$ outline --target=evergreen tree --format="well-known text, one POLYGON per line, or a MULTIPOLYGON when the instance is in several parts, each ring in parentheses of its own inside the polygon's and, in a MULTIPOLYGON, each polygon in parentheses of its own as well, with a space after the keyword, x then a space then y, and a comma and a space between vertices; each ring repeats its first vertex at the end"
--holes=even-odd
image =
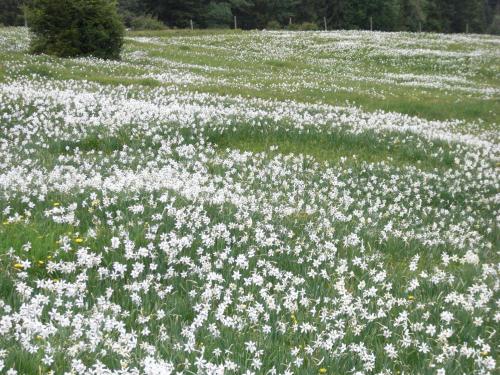
POLYGON ((399 4, 399 0, 361 0, 359 1, 345 1, 343 4, 343 27, 351 29, 369 29, 372 23, 374 30, 382 30, 386 31, 395 30, 398 24, 399 4))
POLYGON ((145 10, 141 0, 120 0, 118 5, 118 9, 119 13, 122 17, 126 26, 131 28, 132 23, 135 18, 143 16, 145 14, 145 10))
POLYGON ((202 0, 145 0, 145 9, 147 13, 151 13, 170 26, 184 28, 189 27, 191 19, 199 21, 202 9, 204 8, 202 0))
MULTIPOLYGON (((369 29, 372 18, 374 30, 395 31, 399 30, 418 31, 421 26, 424 31, 449 32, 488 32, 498 29, 500 18, 500 0, 119 0, 120 13, 128 26, 135 17, 152 15, 172 27, 189 28, 192 19, 196 27, 233 27, 235 15, 238 21, 238 27, 245 29, 264 28, 271 22, 278 23, 283 27, 288 25, 290 18, 294 24, 312 22, 323 28, 324 17, 327 17, 328 29, 369 29)), ((0 0, 0 23, 8 25, 23 25, 23 16, 20 5, 29 0, 0 0)))
POLYGON ((24 22, 24 18, 21 10, 22 4, 22 0, 0 0, 0 24, 7 25, 22 25, 24 22))
POLYGON ((300 0, 255 0, 253 10, 252 8, 251 14, 255 19, 255 26, 259 28, 263 28, 271 21, 277 21, 283 25, 287 25, 291 18, 292 22, 298 21, 295 19, 297 7, 300 0))
MULTIPOLYGON (((245 13, 247 9, 253 5, 253 2, 246 0, 211 0, 205 7, 203 12, 204 18, 203 26, 210 27, 233 27, 234 23, 234 16, 240 16, 245 13)), ((239 28, 242 25, 238 25, 239 28)))
POLYGON ((326 8, 327 17, 329 20, 330 27, 334 29, 341 29, 346 27, 345 16, 346 0, 331 0, 327 1, 326 8))
POLYGON ((105 0, 33 0, 29 6, 29 18, 30 31, 34 34, 31 43, 31 49, 33 53, 42 53, 64 57, 91 56, 108 59, 119 59, 123 40, 124 27, 118 15, 115 1, 105 0))
POLYGON ((400 12, 399 29, 406 31, 419 31, 424 23, 426 19, 425 8, 426 10, 426 0, 400 0, 400 12))
POLYGON ((450 32, 451 28, 451 21, 453 17, 454 13, 453 5, 450 0, 433 0, 427 2, 425 9, 426 17, 425 29, 428 31, 443 32, 450 32))
POLYGON ((295 7, 294 13, 295 15, 295 22, 299 23, 308 22, 317 22, 319 18, 319 12, 321 11, 320 2, 313 0, 301 0, 295 7))
POLYGON ((449 31, 458 33, 467 31, 472 32, 483 32, 486 26, 485 11, 485 0, 454 0, 453 2, 454 10, 453 16, 450 22, 451 28, 449 31))
POLYGON ((369 2, 368 11, 367 15, 371 18, 373 22, 373 26, 374 30, 378 30, 389 31, 396 30, 398 25, 399 7, 399 0, 373 0, 369 2))
POLYGON ((233 12, 232 14, 231 4, 228 2, 221 2, 211 1, 206 7, 204 13, 204 26, 209 27, 225 28, 230 26, 233 18, 233 12))
POLYGON ((499 3, 490 5, 490 10, 491 14, 489 17, 489 25, 487 31, 489 33, 497 35, 500 35, 500 1, 499 3))

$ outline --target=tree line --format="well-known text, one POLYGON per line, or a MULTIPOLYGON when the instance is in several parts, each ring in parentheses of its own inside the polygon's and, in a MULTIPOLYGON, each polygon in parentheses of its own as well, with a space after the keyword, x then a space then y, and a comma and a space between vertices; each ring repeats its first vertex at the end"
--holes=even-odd
MULTIPOLYGON (((349 29, 371 29, 385 31, 427 31, 451 33, 500 33, 500 0, 495 0, 118 0, 118 8, 128 27, 135 17, 149 16, 157 19, 169 27, 186 28, 192 26, 198 28, 229 28, 234 27, 235 16, 238 28, 247 29, 279 28, 299 28, 306 24, 308 28, 349 29)), ((7 25, 20 25, 24 23, 22 8, 28 0, 0 0, 0 23, 7 25)))

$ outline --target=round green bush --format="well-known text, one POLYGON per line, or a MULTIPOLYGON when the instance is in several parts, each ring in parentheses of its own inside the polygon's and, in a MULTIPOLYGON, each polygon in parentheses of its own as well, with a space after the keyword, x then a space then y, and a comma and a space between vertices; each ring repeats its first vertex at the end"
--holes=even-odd
POLYGON ((272 20, 268 22, 266 28, 268 30, 278 30, 282 29, 282 28, 281 24, 277 21, 276 20, 272 20))
POLYGON ((106 59, 119 59, 123 43, 124 27, 117 11, 115 0, 33 0, 28 11, 28 22, 33 36, 31 42, 31 52, 36 53, 43 53, 63 57, 90 56, 106 59))
POLYGON ((306 31, 314 31, 319 30, 319 28, 317 24, 313 22, 305 22, 301 24, 299 30, 306 31))

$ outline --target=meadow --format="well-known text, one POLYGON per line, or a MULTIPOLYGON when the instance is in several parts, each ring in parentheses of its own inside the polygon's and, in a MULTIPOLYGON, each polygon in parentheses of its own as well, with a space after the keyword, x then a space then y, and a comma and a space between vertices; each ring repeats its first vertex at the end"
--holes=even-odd
POLYGON ((365 32, 172 31, 128 33, 121 62, 88 58, 66 59, 27 54, 29 37, 25 28, 0 28, 0 374, 248 374, 498 374, 500 337, 500 183, 500 36, 365 32))

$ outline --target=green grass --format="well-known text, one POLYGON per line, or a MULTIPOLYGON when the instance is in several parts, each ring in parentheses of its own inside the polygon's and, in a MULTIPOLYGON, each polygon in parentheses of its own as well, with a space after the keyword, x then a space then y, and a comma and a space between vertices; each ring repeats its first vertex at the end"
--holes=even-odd
MULTIPOLYGON (((260 98, 343 105, 347 102, 357 105, 368 111, 384 110, 397 112, 428 119, 442 120, 455 118, 470 121, 480 118, 485 122, 484 126, 496 124, 500 110, 498 94, 488 99, 431 88, 424 89, 388 84, 351 80, 348 76, 358 71, 363 76, 377 77, 384 73, 445 74, 453 76, 455 67, 436 64, 435 58, 411 57, 393 60, 383 55, 370 56, 377 49, 367 48, 351 54, 337 56, 329 54, 323 57, 330 58, 335 56, 339 61, 333 65, 320 65, 310 61, 310 52, 281 59, 272 59, 261 61, 251 58, 237 58, 233 55, 240 37, 251 38, 245 32, 225 30, 210 32, 224 38, 220 45, 228 44, 229 50, 218 50, 216 55, 209 45, 203 45, 204 31, 168 30, 160 31, 129 32, 129 37, 155 37, 164 42, 165 47, 128 41, 126 45, 128 51, 142 50, 150 56, 193 65, 185 70, 209 77, 265 84, 257 89, 238 86, 214 84, 188 84, 184 89, 227 95, 241 95, 260 98), (271 87, 282 83, 282 74, 286 74, 299 83, 303 74, 318 73, 342 88, 349 88, 349 91, 333 90, 319 81, 319 89, 299 89, 295 91, 271 87), (169 45, 170 40, 183 37, 188 44, 193 38, 195 45, 169 45), (207 72, 195 66, 222 68, 226 71, 207 72), (372 97, 371 88, 382 93, 384 97, 372 97)), ((37 74, 45 78, 87 80, 105 85, 136 85, 144 87, 170 86, 150 78, 137 77, 150 72, 152 67, 137 63, 107 71, 90 66, 84 67, 71 60, 53 65, 54 59, 47 60, 47 65, 40 65, 38 61, 48 59, 42 56, 34 56, 18 74, 24 75, 37 74)), ((486 58, 481 61, 470 61, 466 64, 474 64, 474 75, 469 78, 471 83, 475 82, 492 86, 500 85, 500 78, 494 67, 494 62, 486 58)), ((0 80, 6 76, 6 68, 2 69, 2 59, 6 61, 20 54, 12 53, 0 58, 0 80)))
POLYGON ((293 130, 289 131, 277 127, 260 130, 242 125, 224 132, 208 135, 208 139, 215 144, 222 150, 229 149, 237 149, 256 153, 269 152, 272 146, 277 146, 277 152, 281 154, 300 154, 312 156, 319 162, 338 164, 342 159, 346 159, 351 164, 387 162, 396 166, 407 166, 414 165, 426 169, 445 169, 453 167, 453 158, 450 145, 443 144, 434 144, 435 149, 444 149, 443 155, 439 158, 431 156, 431 152, 418 147, 417 142, 408 142, 402 143, 395 137, 388 135, 384 137, 372 132, 365 132, 360 135, 351 134, 338 129, 327 133, 318 133, 314 132, 303 134, 293 130))
POLYGON ((4 67, 1 63, 0 65, 0 82, 3 82, 6 78, 6 70, 5 65, 4 67))
MULTIPOLYGON (((190 30, 182 29, 171 29, 169 30, 152 30, 130 31, 128 33, 129 36, 152 37, 182 37, 203 36, 207 35, 207 30, 201 29, 190 30)), ((211 29, 209 33, 212 35, 238 35, 245 32, 241 30, 218 29, 211 29)))
POLYGON ((93 151, 105 154, 110 154, 115 151, 121 151, 125 145, 130 142, 129 136, 125 139, 118 136, 104 136, 97 133, 97 134, 90 135, 80 140, 72 141, 62 141, 51 145, 50 151, 57 155, 73 152, 77 148, 83 152, 91 152, 93 151))

